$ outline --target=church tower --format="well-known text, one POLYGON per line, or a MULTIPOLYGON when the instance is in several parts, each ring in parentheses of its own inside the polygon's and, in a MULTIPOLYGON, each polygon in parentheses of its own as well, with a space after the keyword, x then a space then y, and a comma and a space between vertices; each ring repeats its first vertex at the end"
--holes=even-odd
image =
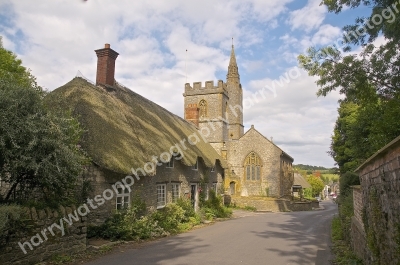
POLYGON ((216 86, 213 81, 206 81, 203 87, 201 82, 194 82, 193 85, 185 83, 184 102, 184 118, 198 127, 203 136, 214 148, 222 157, 226 159, 228 145, 230 140, 238 140, 243 134, 243 124, 242 89, 240 79, 233 44, 229 63, 226 83, 218 79, 216 86))
POLYGON ((239 73, 234 49, 234 44, 232 47, 228 69, 226 85, 227 87, 229 98, 228 106, 227 106, 229 126, 229 140, 236 140, 240 138, 244 134, 243 117, 243 94, 242 87, 240 83, 240 77, 239 73))

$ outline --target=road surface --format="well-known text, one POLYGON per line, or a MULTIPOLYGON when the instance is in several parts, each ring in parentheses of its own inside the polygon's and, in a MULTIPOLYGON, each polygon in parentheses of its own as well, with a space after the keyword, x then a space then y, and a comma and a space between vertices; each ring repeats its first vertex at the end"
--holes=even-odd
POLYGON ((337 206, 331 201, 325 201, 320 203, 325 209, 316 211, 281 213, 265 213, 239 212, 240 217, 195 230, 175 236, 165 238, 145 244, 139 248, 121 250, 85 264, 88 265, 109 265, 113 264, 124 265, 142 265, 146 264, 173 265, 207 265, 211 264, 226 265, 246 264, 297 265, 306 265, 311 264, 321 265, 330 264, 330 226, 332 217, 337 213, 337 206))

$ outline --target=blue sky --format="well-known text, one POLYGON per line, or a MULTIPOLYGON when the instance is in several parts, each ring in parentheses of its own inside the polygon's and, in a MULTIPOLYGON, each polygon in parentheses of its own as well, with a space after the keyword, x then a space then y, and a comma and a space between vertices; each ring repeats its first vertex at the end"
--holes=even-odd
POLYGON ((265 98, 258 98, 245 109, 244 118, 245 130, 252 125, 293 157, 296 163, 333 167, 335 162, 328 155, 331 134, 336 120, 339 95, 335 92, 324 98, 316 98, 317 87, 313 78, 297 68, 296 57, 310 46, 330 45, 341 36, 341 27, 352 23, 356 17, 368 14, 369 8, 348 9, 337 15, 328 13, 325 7, 318 5, 322 0, 269 0, 217 1, 205 0, 201 2, 177 0, 163 1, 59 0, 23 1, 0 0, 0 34, 3 38, 3 45, 17 54, 37 78, 38 83, 50 91, 71 80, 79 71, 90 80, 95 80, 96 60, 95 49, 103 48, 105 43, 110 43, 112 48, 120 53, 116 63, 116 78, 119 82, 180 116, 183 116, 183 91, 185 81, 192 82, 225 79, 233 36, 245 99, 251 99, 262 87, 275 85, 276 89, 265 98), (289 78, 278 86, 276 81, 289 73, 289 78))

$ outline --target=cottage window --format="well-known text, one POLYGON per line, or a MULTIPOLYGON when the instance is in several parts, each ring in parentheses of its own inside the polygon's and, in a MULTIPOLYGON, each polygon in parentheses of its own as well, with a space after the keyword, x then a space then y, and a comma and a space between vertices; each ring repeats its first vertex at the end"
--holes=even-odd
POLYGON ((166 184, 158 184, 157 187, 157 209, 162 208, 166 205, 166 184))
POLYGON ((204 118, 207 117, 207 102, 205 100, 201 100, 199 103, 199 116, 200 118, 204 118))
POLYGON ((212 167, 211 168, 211 172, 215 172, 215 166, 214 166, 212 167))
POLYGON ((174 166, 174 160, 172 157, 169 162, 168 162, 166 167, 169 168, 173 168, 174 166))
POLYGON ((128 208, 130 203, 130 192, 128 188, 125 188, 121 186, 118 186, 117 189, 118 193, 116 196, 116 209, 120 210, 121 209, 128 208))
POLYGON ((255 181, 260 180, 261 176, 261 160, 259 156, 254 152, 251 152, 246 158, 244 163, 246 180, 251 181, 255 181))
POLYGON ((172 202, 177 202, 178 198, 179 200, 180 194, 180 184, 178 183, 173 183, 172 186, 172 202))

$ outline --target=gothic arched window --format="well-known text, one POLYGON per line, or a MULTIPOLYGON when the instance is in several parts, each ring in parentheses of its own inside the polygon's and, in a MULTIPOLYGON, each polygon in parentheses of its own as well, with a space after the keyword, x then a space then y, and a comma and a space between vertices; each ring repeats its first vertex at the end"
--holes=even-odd
POLYGON ((259 156, 254 152, 252 152, 246 157, 244 165, 245 169, 245 174, 246 180, 253 181, 260 180, 261 172, 261 160, 259 156))
POLYGON ((204 118, 207 117, 207 102, 205 100, 201 100, 199 103, 199 116, 200 118, 204 118))

